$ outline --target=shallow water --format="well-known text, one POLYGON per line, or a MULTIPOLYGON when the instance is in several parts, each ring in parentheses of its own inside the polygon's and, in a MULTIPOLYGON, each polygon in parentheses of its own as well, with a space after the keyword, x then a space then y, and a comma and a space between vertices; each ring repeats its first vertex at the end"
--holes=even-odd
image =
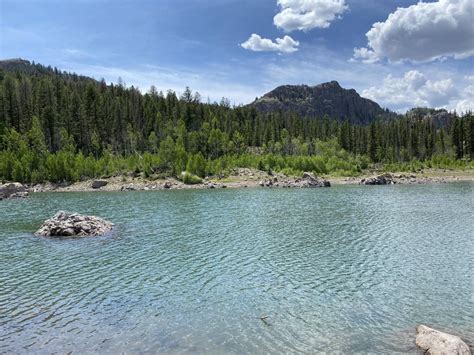
POLYGON ((147 353, 250 353, 335 351, 346 352, 418 352, 413 344, 416 324, 424 323, 460 335, 472 343, 474 336, 474 281, 471 267, 473 263, 474 183, 412 186, 339 186, 328 189, 244 189, 110 193, 35 193, 30 199, 0 202, 0 353, 93 353, 147 353), (31 233, 58 209, 98 215, 116 223, 115 232, 105 237, 58 240, 34 237, 31 233))

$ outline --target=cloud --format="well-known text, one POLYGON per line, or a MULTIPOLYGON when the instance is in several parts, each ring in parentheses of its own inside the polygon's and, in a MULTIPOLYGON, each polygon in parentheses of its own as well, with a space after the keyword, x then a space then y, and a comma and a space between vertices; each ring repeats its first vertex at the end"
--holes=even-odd
POLYGON ((474 111, 474 107, 472 103, 472 99, 463 99, 459 101, 458 101, 455 107, 456 112, 459 114, 461 114, 474 111))
POLYGON ((298 51, 299 42, 287 35, 282 38, 277 38, 275 42, 270 39, 263 38, 256 34, 252 34, 247 41, 244 42, 240 45, 245 49, 253 51, 276 51, 284 53, 292 53, 298 51))
POLYGON ((372 50, 363 47, 361 48, 354 48, 354 54, 350 61, 361 61, 361 62, 370 64, 379 61, 379 58, 376 53, 372 50))
MULTIPOLYGON (((314 28, 328 28, 332 21, 340 17, 348 8, 344 0, 277 0, 277 3, 280 7, 280 12, 274 18, 274 24, 285 31, 290 32, 295 30, 308 31, 314 28)), ((253 33, 248 40, 240 44, 241 47, 253 51, 276 51, 282 53, 292 53, 298 51, 299 42, 287 35, 282 38, 277 38, 274 43, 271 39, 263 38, 257 34, 253 33)))
POLYGON ((461 93, 460 98, 457 102, 453 102, 452 105, 458 113, 464 113, 468 111, 474 111, 474 76, 465 76, 464 80, 469 84, 463 89, 461 93))
POLYGON ((65 48, 61 50, 62 54, 69 58, 95 58, 95 56, 88 52, 75 48, 65 48))
POLYGON ((316 28, 328 28, 333 21, 341 17, 341 16, 348 8, 344 0, 276 0, 281 9, 279 13, 274 18, 274 24, 285 31, 290 32, 295 30, 306 31, 316 28))
POLYGON ((463 59, 474 54, 473 0, 439 0, 438 2, 430 3, 419 2, 418 4, 405 8, 398 8, 395 12, 390 14, 385 22, 374 23, 370 31, 366 33, 368 40, 368 48, 354 48, 354 60, 360 60, 367 63, 372 63, 377 60, 384 58, 396 62, 406 60, 417 62, 425 62, 452 57, 456 59, 463 59))
POLYGON ((386 76, 381 86, 372 86, 367 89, 363 90, 362 95, 377 102, 383 106, 388 106, 400 112, 403 112, 412 107, 428 107, 452 109, 464 112, 469 109, 473 109, 472 95, 474 92, 474 85, 470 84, 471 78, 467 77, 457 85, 462 86, 463 82, 468 84, 461 90, 458 90, 451 78, 432 80, 426 78, 424 74, 416 70, 406 71, 403 77, 395 77, 390 74, 386 76))

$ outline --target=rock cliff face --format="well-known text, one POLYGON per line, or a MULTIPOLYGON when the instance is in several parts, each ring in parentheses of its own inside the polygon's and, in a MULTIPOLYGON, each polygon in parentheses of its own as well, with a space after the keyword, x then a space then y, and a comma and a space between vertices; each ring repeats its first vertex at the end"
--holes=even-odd
POLYGON ((286 111, 293 111, 303 116, 321 118, 327 115, 332 118, 343 120, 348 120, 354 123, 366 124, 378 118, 384 118, 394 114, 384 110, 375 102, 362 97, 353 89, 345 89, 341 87, 337 81, 333 81, 314 86, 298 85, 289 85, 281 86, 266 94, 251 104, 259 111, 265 112, 286 111))
POLYGON ((446 127, 455 117, 454 113, 449 112, 444 109, 422 108, 418 107, 407 111, 406 116, 413 120, 430 120, 437 128, 446 127))

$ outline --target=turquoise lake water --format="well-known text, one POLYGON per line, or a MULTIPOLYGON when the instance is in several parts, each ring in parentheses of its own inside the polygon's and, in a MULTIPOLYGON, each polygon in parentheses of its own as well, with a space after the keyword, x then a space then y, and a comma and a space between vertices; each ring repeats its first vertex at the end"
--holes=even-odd
POLYGON ((459 335, 472 344, 474 337, 474 281, 472 267, 474 260, 474 183, 405 186, 338 186, 327 189, 235 189, 105 193, 38 193, 25 200, 0 201, 0 353, 207 353, 241 353, 392 352, 418 353, 414 344, 416 325, 422 323, 459 335), (115 222, 114 232, 104 237, 59 240, 35 237, 31 234, 58 209, 96 215, 115 222))

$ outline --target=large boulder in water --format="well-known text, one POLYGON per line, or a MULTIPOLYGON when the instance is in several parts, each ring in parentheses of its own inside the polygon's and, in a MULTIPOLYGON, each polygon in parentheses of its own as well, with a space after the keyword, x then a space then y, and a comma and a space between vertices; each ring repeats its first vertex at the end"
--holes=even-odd
POLYGON ((46 220, 40 228, 35 234, 38 236, 57 237, 66 236, 64 237, 79 236, 96 236, 105 234, 111 231, 113 224, 110 222, 98 217, 81 215, 76 213, 71 214, 61 211, 54 215, 51 219, 46 220))
POLYGON ((28 196, 28 193, 26 188, 21 183, 15 182, 13 183, 9 183, 1 185, 0 186, 0 200, 2 199, 13 198, 23 198, 28 196))
POLYGON ((419 325, 417 328, 416 345, 427 352, 426 353, 433 355, 470 355, 471 353, 469 348, 463 340, 457 336, 444 333, 428 327, 424 325, 419 325))

